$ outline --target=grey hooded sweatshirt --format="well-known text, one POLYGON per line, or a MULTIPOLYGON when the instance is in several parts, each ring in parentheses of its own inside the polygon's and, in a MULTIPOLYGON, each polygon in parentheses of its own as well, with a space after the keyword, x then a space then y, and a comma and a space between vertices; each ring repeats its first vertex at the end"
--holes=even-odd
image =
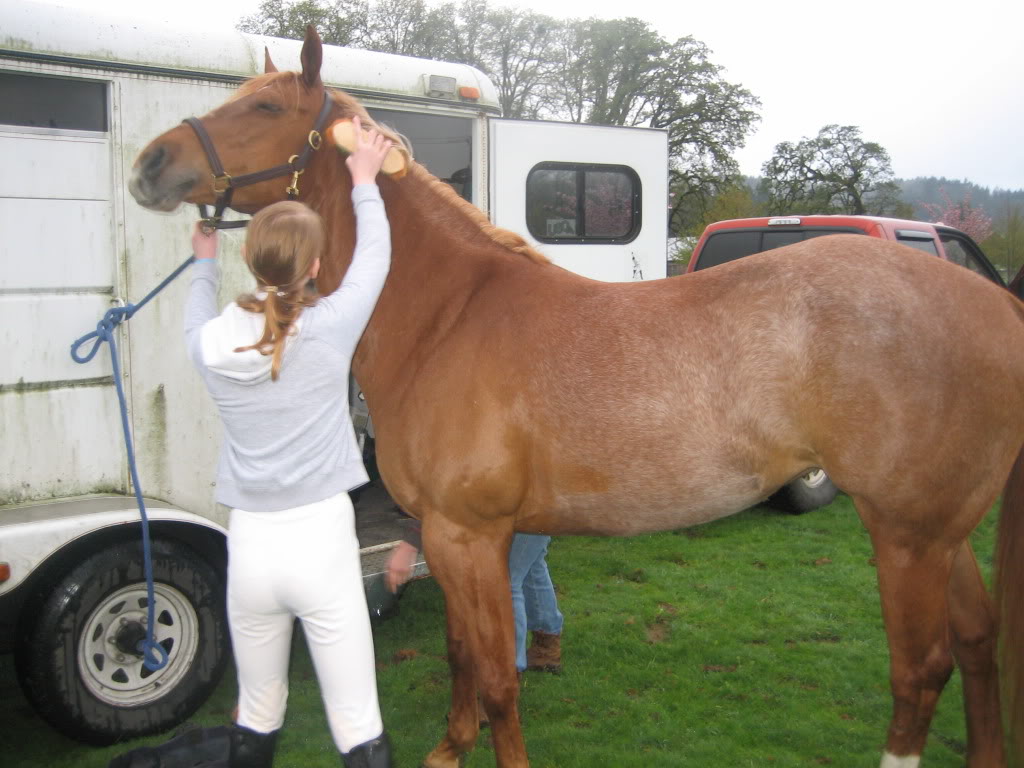
POLYGON ((378 300, 390 267, 390 229, 377 185, 366 184, 353 187, 352 196, 357 218, 357 240, 352 262, 337 290, 300 314, 297 333, 287 338, 278 380, 271 380, 271 357, 254 350, 235 353, 234 349, 256 343, 263 334, 264 314, 245 311, 232 301, 218 316, 216 298, 219 274, 214 258, 195 262, 185 315, 185 337, 189 356, 198 369, 220 413, 224 429, 214 498, 227 506, 253 512, 272 512, 320 501, 363 484, 368 480, 349 415, 347 394, 351 357, 378 300))

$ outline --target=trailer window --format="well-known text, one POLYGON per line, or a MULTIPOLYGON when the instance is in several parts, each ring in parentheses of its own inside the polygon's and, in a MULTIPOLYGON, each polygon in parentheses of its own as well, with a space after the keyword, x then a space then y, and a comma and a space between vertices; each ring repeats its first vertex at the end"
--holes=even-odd
POLYGON ((17 126, 104 132, 108 131, 107 83, 86 80, 64 79, 0 71, 0 124, 17 126))
POLYGON ((641 224, 641 182, 634 170, 626 166, 545 162, 534 166, 528 175, 526 185, 527 226, 532 236, 541 242, 558 243, 618 243, 631 241, 638 235, 641 224))
POLYGON ((401 134, 411 143, 415 159, 441 180, 448 183, 466 200, 473 202, 471 161, 472 157, 472 135, 473 123, 471 119, 372 108, 368 111, 374 119, 401 134))

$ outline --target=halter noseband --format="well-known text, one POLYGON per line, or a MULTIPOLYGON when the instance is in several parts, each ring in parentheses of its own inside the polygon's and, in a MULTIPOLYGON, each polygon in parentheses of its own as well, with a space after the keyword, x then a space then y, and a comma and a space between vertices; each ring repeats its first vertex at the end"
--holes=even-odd
POLYGON ((204 226, 209 229, 227 229, 247 226, 248 220, 222 221, 223 211, 230 206, 234 189, 291 174, 292 180, 286 191, 288 199, 295 199, 299 193, 298 182, 313 151, 318 150, 322 144, 322 134, 333 103, 325 89, 323 105, 300 153, 291 156, 287 162, 264 170, 233 177, 224 170, 212 141, 199 118, 191 117, 182 120, 194 130, 206 155, 213 177, 211 188, 216 197, 214 215, 208 216, 206 205, 198 205, 204 226))

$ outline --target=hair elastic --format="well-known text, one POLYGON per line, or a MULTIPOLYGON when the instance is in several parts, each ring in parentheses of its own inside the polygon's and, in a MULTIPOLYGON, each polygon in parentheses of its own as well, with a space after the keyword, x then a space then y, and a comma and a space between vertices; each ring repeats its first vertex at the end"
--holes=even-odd
POLYGON ((280 297, 284 297, 287 295, 285 291, 280 291, 277 286, 265 286, 264 289, 267 293, 276 293, 276 295, 280 297))

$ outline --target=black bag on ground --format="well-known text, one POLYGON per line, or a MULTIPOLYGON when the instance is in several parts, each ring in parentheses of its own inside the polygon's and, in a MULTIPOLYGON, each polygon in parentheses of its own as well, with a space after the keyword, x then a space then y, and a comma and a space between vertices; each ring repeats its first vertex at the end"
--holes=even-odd
POLYGON ((229 768, 229 759, 231 726, 219 726, 210 728, 198 728, 189 730, 156 747, 140 747, 115 757, 109 764, 108 768, 229 768))

